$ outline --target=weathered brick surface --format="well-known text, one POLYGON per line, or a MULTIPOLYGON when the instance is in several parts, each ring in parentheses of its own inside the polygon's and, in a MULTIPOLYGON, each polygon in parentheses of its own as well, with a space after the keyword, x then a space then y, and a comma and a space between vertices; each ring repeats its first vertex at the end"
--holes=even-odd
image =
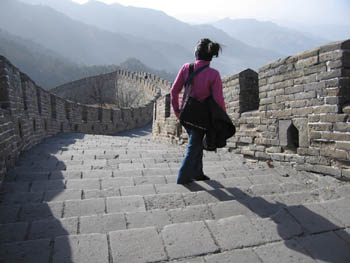
POLYGON ((53 92, 68 91, 87 93, 92 84, 102 79, 113 85, 117 81, 119 86, 136 86, 144 92, 142 104, 137 108, 125 108, 117 110, 113 110, 91 107, 60 98, 52 93, 37 86, 30 78, 15 67, 5 58, 0 55, 0 181, 0 185, 4 176, 14 164, 20 153, 30 148, 46 138, 61 132, 75 132, 95 134, 111 134, 143 126, 152 121, 152 116, 154 100, 160 95, 161 89, 169 90, 170 83, 153 75, 145 73, 132 73, 122 70, 111 73, 75 81, 56 88, 53 92))
MULTIPOLYGON (((243 157, 224 151, 214 153, 204 152, 204 171, 212 180, 195 182, 185 186, 175 184, 176 174, 167 175, 170 167, 177 172, 185 148, 151 142, 150 130, 142 129, 141 134, 149 134, 143 138, 135 138, 137 131, 131 131, 129 137, 121 136, 85 135, 83 139, 77 134, 62 134, 48 139, 20 156, 17 166, 10 175, 15 177, 4 184, 0 196, 0 262, 150 262, 246 262, 280 262, 283 256, 285 263, 322 261, 347 262, 348 257, 350 217, 349 202, 349 183, 341 182, 331 177, 296 171, 292 167, 276 166, 270 167, 264 163, 246 161, 243 157), (126 160, 129 153, 133 162, 147 164, 144 168, 130 171, 116 165, 111 170, 107 162, 114 159, 113 151, 126 160), (94 170, 87 170, 70 156, 85 156, 84 162, 101 166, 94 178, 85 179, 83 174, 92 175, 94 170), (78 166, 77 172, 57 171, 55 164, 63 163, 69 168, 78 166), (334 243, 328 249, 327 242, 328 237, 334 243), (46 172, 36 172, 38 167, 46 172), (96 159, 96 154, 105 158, 96 159)), ((308 155, 312 167, 325 168, 316 165, 319 161, 327 165, 328 159, 323 156, 308 155)), ((261 152, 266 148, 250 146, 251 150, 261 152)), ((265 124, 272 125, 272 121, 264 120, 265 124)), ((311 146, 310 154, 316 150, 311 146)))

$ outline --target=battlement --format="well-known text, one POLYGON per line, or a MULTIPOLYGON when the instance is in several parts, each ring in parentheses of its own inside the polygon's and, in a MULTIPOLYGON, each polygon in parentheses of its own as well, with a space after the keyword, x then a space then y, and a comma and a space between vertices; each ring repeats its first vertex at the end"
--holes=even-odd
MULTIPOLYGON (((236 126, 237 132, 235 136, 228 141, 227 149, 243 155, 248 158, 286 163, 293 165, 299 170, 310 171, 350 179, 350 44, 350 40, 336 42, 270 63, 260 68, 258 73, 248 69, 223 80, 224 90, 224 95, 228 113, 236 126)), ((187 136, 170 109, 170 98, 168 94, 159 99, 155 105, 153 125, 153 139, 182 144, 186 141, 187 136)))
POLYGON ((170 83, 150 74, 144 73, 133 73, 123 70, 70 82, 57 88, 54 90, 79 88, 83 90, 91 83, 100 79, 108 80, 113 82, 118 78, 125 86, 136 82, 138 87, 142 88, 147 96, 145 103, 137 107, 114 110, 98 107, 92 107, 64 99, 38 86, 30 78, 15 67, 4 57, 0 57, 0 181, 0 185, 4 175, 14 164, 20 153, 30 148, 44 139, 60 132, 73 132, 89 134, 112 134, 144 126, 152 121, 153 104, 160 95, 162 89, 169 90, 170 83))

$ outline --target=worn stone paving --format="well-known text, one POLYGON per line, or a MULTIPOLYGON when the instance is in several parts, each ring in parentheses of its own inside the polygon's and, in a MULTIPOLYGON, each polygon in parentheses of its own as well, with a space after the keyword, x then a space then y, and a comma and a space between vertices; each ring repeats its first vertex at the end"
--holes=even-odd
POLYGON ((8 176, 1 190, 0 217, 0 263, 42 263, 75 262, 87 263, 188 262, 192 263, 215 262, 225 263, 238 262, 262 263, 285 262, 319 262, 350 263, 350 184, 326 176, 296 171, 289 168, 248 161, 239 156, 222 150, 217 153, 205 153, 204 161, 205 173, 213 180, 193 183, 186 187, 175 184, 177 171, 184 155, 184 147, 157 143, 151 140, 150 128, 112 136, 73 134, 60 134, 43 142, 22 155, 17 166, 8 176))

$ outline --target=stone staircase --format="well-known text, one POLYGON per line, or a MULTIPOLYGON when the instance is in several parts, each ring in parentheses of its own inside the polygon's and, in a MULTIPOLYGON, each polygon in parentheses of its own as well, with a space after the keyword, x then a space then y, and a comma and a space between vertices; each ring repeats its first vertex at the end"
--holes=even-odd
POLYGON ((319 175, 296 171, 285 167, 275 167, 271 164, 247 161, 240 156, 223 151, 216 153, 204 153, 204 171, 212 180, 193 183, 185 187, 175 184, 177 172, 184 155, 184 147, 156 143, 151 140, 150 128, 146 128, 112 136, 73 134, 60 134, 43 142, 22 155, 17 166, 7 178, 1 189, 0 218, 0 262, 52 263, 65 262, 99 263, 176 262, 228 262, 331 262, 350 263, 350 184, 319 175))

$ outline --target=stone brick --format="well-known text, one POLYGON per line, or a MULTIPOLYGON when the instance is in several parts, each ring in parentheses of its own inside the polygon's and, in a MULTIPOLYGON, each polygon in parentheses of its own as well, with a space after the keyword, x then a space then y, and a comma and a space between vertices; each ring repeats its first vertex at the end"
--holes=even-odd
POLYGON ((336 235, 344 240, 349 244, 350 244, 350 228, 347 228, 347 229, 335 231, 336 235))
POLYGON ((326 151, 326 153, 324 154, 323 150, 322 152, 321 150, 321 154, 323 154, 326 156, 328 156, 332 158, 332 159, 336 159, 345 160, 349 159, 348 153, 350 152, 348 151, 341 150, 333 149, 335 150, 330 150, 326 151))
POLYGON ((327 68, 332 69, 336 69, 340 68, 344 65, 343 61, 339 60, 334 60, 336 61, 331 61, 327 62, 327 68))
POLYGON ((42 239, 40 240, 35 240, 19 242, 6 244, 0 244, 0 258, 2 262, 30 263, 45 263, 49 262, 50 252, 50 239, 42 239))
POLYGON ((326 72, 324 72, 317 74, 317 80, 319 81, 323 80, 332 79, 337 77, 341 77, 342 75, 342 69, 336 69, 326 72))
POLYGON ((295 94, 295 98, 296 100, 311 99, 316 97, 316 92, 314 91, 309 91, 307 92, 295 94))
POLYGON ((41 192, 36 192, 34 193, 17 193, 9 194, 5 195, 2 199, 2 204, 7 205, 13 204, 11 205, 20 204, 41 203, 43 195, 43 193, 41 192))
POLYGON ((58 201, 71 200, 81 200, 82 196, 82 191, 80 190, 55 190, 51 191, 47 191, 44 193, 44 197, 43 201, 46 202, 58 201))
POLYGON ((206 262, 217 263, 232 263, 233 258, 236 262, 260 262, 259 258, 258 257, 254 252, 252 249, 244 249, 242 250, 237 250, 229 251, 222 253, 211 255, 205 257, 206 261, 206 262))
MULTIPOLYGON (((187 206, 199 205, 202 204, 211 203, 215 203, 219 201, 219 200, 218 196, 215 196, 215 193, 218 191, 214 192, 215 190, 213 191, 205 191, 197 192, 186 194, 184 196, 184 200, 187 206)), ((226 192, 221 192, 224 193, 226 192)))
POLYGON ((195 206, 187 207, 183 208, 173 209, 169 211, 169 214, 173 223, 179 223, 195 221, 200 221, 204 220, 213 219, 207 206, 205 205, 199 205, 195 206))
POLYGON ((277 89, 267 92, 267 97, 274 97, 282 95, 286 94, 285 93, 285 91, 282 87, 281 89, 277 89))
POLYGON ((10 224, 6 224, 0 225, 0 244, 24 241, 26 236, 28 227, 28 223, 14 223, 10 224))
POLYGON ((340 86, 340 84, 341 80, 337 78, 336 79, 332 79, 323 81, 321 82, 325 82, 326 88, 332 88, 340 86))
POLYGON ((154 184, 165 184, 165 178, 162 176, 143 176, 139 177, 135 177, 133 178, 135 183, 135 185, 139 185, 154 184))
POLYGON ((126 187, 122 187, 120 188, 121 194, 122 196, 139 195, 151 195, 156 193, 153 185, 137 185, 139 186, 126 187))
POLYGON ((350 255, 348 252, 349 245, 345 241, 341 239, 333 232, 326 232, 328 233, 323 233, 305 237, 296 239, 296 241, 311 254, 312 258, 314 258, 320 261, 329 262, 346 262, 350 261, 350 255))
POLYGON ((270 97, 270 98, 261 99, 260 101, 260 105, 269 104, 274 103, 275 102, 275 98, 274 97, 270 97))
POLYGON ((261 235, 249 220, 244 216, 235 216, 213 221, 206 221, 215 239, 222 250, 231 250, 244 247, 258 245, 263 243, 263 238, 261 235))
POLYGON ((330 123, 311 123, 307 126, 309 126, 310 130, 321 131, 332 131, 333 125, 330 123))
POLYGON ((320 117, 320 121, 323 122, 327 122, 334 123, 339 121, 339 119, 338 114, 321 114, 320 117))
POLYGON ((54 238, 58 236, 72 235, 77 234, 78 228, 78 218, 69 218, 65 219, 49 219, 34 221, 31 226, 29 235, 29 239, 37 239, 50 238, 54 238))
POLYGON ((164 228, 161 233, 170 259, 173 259, 200 255, 217 252, 220 250, 215 243, 206 225, 202 222, 193 222, 191 223, 185 223, 179 224, 169 225, 164 228))
POLYGON ((309 148, 298 147, 297 152, 300 155, 304 155, 319 156, 320 152, 320 149, 318 148, 309 147, 309 148))
POLYGON ((101 198, 99 199, 75 200, 71 200, 65 201, 64 213, 64 217, 81 216, 88 215, 101 214, 105 213, 105 203, 104 199, 101 198))
POLYGON ((255 152, 255 154, 254 154, 256 158, 263 160, 269 160, 271 159, 270 155, 263 152, 255 152))
POLYGON ((276 102, 275 100, 276 103, 288 101, 292 101, 296 99, 294 94, 289 94, 291 95, 282 95, 275 98, 276 102))
POLYGON ((306 205, 300 205, 286 208, 289 212, 301 225, 308 233, 315 233, 328 231, 332 230, 336 230, 340 228, 339 221, 326 211, 321 205, 317 204, 308 204, 306 205))
POLYGON ((295 63, 295 67, 297 70, 303 68, 308 67, 312 65, 320 63, 319 62, 319 58, 317 54, 316 56, 310 57, 303 59, 299 60, 295 63))
POLYGON ((288 102, 287 106, 288 105, 293 108, 304 108, 307 104, 308 101, 306 100, 296 100, 298 101, 294 101, 288 102))
POLYGON ((336 113, 340 110, 339 109, 337 105, 323 105, 325 106, 320 106, 314 107, 313 112, 313 113, 317 114, 328 113, 336 113))
POLYGON ((54 244, 53 263, 66 262, 75 262, 98 263, 109 263, 108 255, 108 251, 107 236, 102 234, 90 234, 88 235, 81 235, 61 236, 56 238, 54 244))
POLYGON ((269 243, 274 241, 285 240, 303 234, 303 231, 300 225, 284 210, 280 210, 279 212, 275 214, 272 218, 268 219, 253 219, 253 223, 255 227, 259 230, 265 239, 265 242, 269 243))
POLYGON ((319 52, 319 48, 313 48, 313 49, 306 51, 305 51, 302 53, 294 56, 296 60, 301 59, 301 60, 304 59, 311 57, 313 57, 318 56, 319 52))
POLYGON ((146 210, 145 206, 145 202, 141 196, 128 196, 124 197, 115 197, 107 198, 107 209, 108 213, 112 213, 131 212, 141 212, 146 210))
POLYGON ((157 231, 153 226, 148 228, 127 230, 111 232, 109 235, 113 262, 133 262, 137 263, 148 262, 158 262, 167 260, 167 258, 163 244, 160 236, 157 231))
POLYGON ((342 108, 342 112, 348 114, 350 114, 350 104, 345 104, 347 105, 343 105, 342 108))
POLYGON ((284 109, 286 110, 278 111, 274 112, 274 115, 279 118, 286 117, 293 115, 293 110, 291 109, 284 109))
POLYGON ((341 91, 341 89, 337 87, 332 87, 334 88, 327 88, 327 94, 325 95, 330 96, 339 96, 339 95, 341 91))
POLYGON ((340 226, 350 227, 350 210, 347 204, 348 200, 346 199, 339 199, 337 200, 333 200, 322 203, 321 205, 339 222, 341 222, 337 224, 340 226))
POLYGON ((37 204, 32 204, 24 205, 21 210, 19 216, 19 221, 31 221, 49 218, 61 218, 63 210, 63 202, 49 202, 51 203, 37 204))
POLYGON ((172 223, 168 212, 164 210, 158 209, 154 210, 152 210, 145 212, 130 212, 125 214, 127 222, 129 228, 138 228, 154 226, 159 228, 163 227, 172 223))
POLYGON ((299 244, 294 240, 287 240, 287 241, 269 244, 259 247, 254 250, 257 255, 261 258, 263 262, 275 263, 279 263, 282 257, 289 262, 312 263, 316 261, 311 258, 306 250, 299 244))
POLYGON ((333 51, 324 53, 322 52, 319 56, 319 58, 320 62, 323 62, 337 60, 342 58, 344 53, 344 51, 340 50, 337 50, 333 51))
POLYGON ((296 85, 294 86, 285 88, 284 90, 286 95, 299 93, 304 91, 304 85, 296 85))
POLYGON ((346 179, 350 179, 350 169, 342 169, 342 177, 346 179))
POLYGON ((75 180, 75 179, 73 180, 67 180, 66 187, 68 189, 90 189, 88 190, 96 189, 100 189, 100 181, 97 179, 83 179, 85 180, 79 179, 75 180))
POLYGON ((321 134, 321 138, 326 140, 343 141, 350 141, 350 134, 344 133, 334 133, 326 132, 322 132, 321 134))
POLYGON ((327 67, 325 63, 322 63, 315 65, 304 68, 303 71, 305 76, 311 75, 313 74, 327 71, 327 67))
POLYGON ((118 213, 120 214, 102 214, 98 215, 84 216, 80 217, 80 233, 84 234, 95 233, 107 233, 113 231, 126 229, 126 222, 125 217, 123 213, 118 213))
POLYGON ((305 76, 302 74, 302 76, 298 78, 294 79, 294 83, 295 85, 299 85, 313 83, 319 80, 317 79, 318 73, 317 75, 316 73, 311 75, 305 76))

